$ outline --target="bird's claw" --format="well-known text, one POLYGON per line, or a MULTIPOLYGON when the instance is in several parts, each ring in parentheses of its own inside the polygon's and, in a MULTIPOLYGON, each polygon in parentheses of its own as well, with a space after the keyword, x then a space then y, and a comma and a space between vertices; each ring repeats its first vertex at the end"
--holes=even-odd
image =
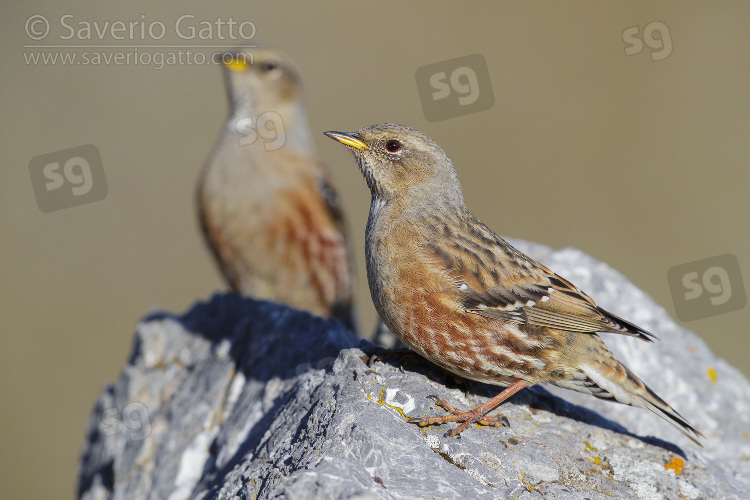
POLYGON ((454 407, 442 398, 433 394, 426 397, 435 400, 436 405, 450 414, 434 417, 413 417, 408 419, 407 422, 416 424, 422 427, 433 425, 439 425, 454 422, 462 424, 447 433, 448 437, 456 437, 472 423, 496 427, 500 427, 505 426, 510 427, 509 419, 503 415, 488 416, 484 415, 479 417, 475 411, 463 411, 454 407))

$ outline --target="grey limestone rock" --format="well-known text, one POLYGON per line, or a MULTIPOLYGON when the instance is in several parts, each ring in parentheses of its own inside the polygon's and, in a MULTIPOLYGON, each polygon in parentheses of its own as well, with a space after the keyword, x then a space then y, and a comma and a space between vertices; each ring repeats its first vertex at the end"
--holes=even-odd
POLYGON ((279 305, 226 294, 196 305, 182 317, 159 312, 148 315, 137 327, 132 353, 118 381, 103 391, 87 424, 85 444, 79 467, 79 497, 85 499, 419 499, 518 499, 551 498, 572 499, 747 498, 750 490, 750 384, 738 371, 714 356, 698 337, 674 323, 665 311, 613 269, 574 249, 554 250, 518 241, 512 242, 582 288, 602 306, 661 336, 654 345, 615 335, 602 336, 619 358, 705 434, 705 447, 701 450, 662 420, 646 411, 555 388, 537 387, 521 391, 496 410, 508 417, 510 427, 470 427, 458 439, 444 436, 449 426, 423 429, 407 422, 407 417, 439 414, 428 394, 436 394, 462 409, 476 406, 501 390, 495 387, 460 381, 425 362, 384 358, 369 367, 366 359, 378 349, 355 336, 335 320, 326 320, 279 305))

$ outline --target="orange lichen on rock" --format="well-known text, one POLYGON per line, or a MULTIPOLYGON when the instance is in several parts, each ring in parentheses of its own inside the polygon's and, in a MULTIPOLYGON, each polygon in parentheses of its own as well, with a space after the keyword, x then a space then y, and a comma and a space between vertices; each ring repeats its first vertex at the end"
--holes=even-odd
POLYGON ((678 457, 673 457, 665 466, 666 470, 672 469, 676 475, 681 475, 684 465, 684 461, 678 457))

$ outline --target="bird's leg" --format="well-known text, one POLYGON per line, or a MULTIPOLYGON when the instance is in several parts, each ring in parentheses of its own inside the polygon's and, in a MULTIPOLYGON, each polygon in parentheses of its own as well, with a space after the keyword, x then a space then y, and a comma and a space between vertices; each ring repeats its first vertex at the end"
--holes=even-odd
MULTIPOLYGON (((510 424, 508 420, 504 415, 490 416, 484 415, 475 422, 481 425, 487 425, 499 427, 504 425, 509 426, 510 424)), ((469 412, 464 412, 454 407, 444 400, 435 395, 427 396, 435 400, 437 405, 453 415, 463 414, 469 412)), ((454 421, 452 417, 448 417, 453 421, 454 421)), ((439 419, 442 417, 436 417, 439 419)))
POLYGON ((501 415, 490 417, 484 416, 489 412, 495 408, 508 398, 525 387, 527 386, 525 381, 520 380, 513 383, 500 393, 480 406, 468 411, 460 411, 449 404, 444 400, 436 396, 430 396, 436 399, 436 404, 451 414, 437 417, 423 418, 413 418, 408 421, 414 423, 420 426, 437 425, 452 422, 461 422, 461 425, 449 432, 450 437, 455 437, 475 422, 484 425, 502 425, 503 421, 507 422, 507 418, 501 415))

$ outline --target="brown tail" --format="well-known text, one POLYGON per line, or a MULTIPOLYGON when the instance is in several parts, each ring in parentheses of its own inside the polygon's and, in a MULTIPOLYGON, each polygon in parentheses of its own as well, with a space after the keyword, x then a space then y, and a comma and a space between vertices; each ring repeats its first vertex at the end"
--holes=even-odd
POLYGON ((660 416, 680 431, 698 445, 702 447, 702 443, 697 439, 705 436, 699 431, 675 410, 648 387, 626 367, 622 366, 625 368, 628 378, 628 382, 632 381, 636 387, 633 393, 635 401, 630 404, 636 406, 640 406, 647 409, 660 416))
POLYGON ((703 447, 698 438, 705 436, 675 410, 648 387, 634 374, 610 354, 611 358, 605 363, 599 363, 581 366, 579 376, 575 380, 556 384, 571 389, 590 394, 602 399, 612 400, 628 405, 646 408, 664 419, 698 445, 703 447))

